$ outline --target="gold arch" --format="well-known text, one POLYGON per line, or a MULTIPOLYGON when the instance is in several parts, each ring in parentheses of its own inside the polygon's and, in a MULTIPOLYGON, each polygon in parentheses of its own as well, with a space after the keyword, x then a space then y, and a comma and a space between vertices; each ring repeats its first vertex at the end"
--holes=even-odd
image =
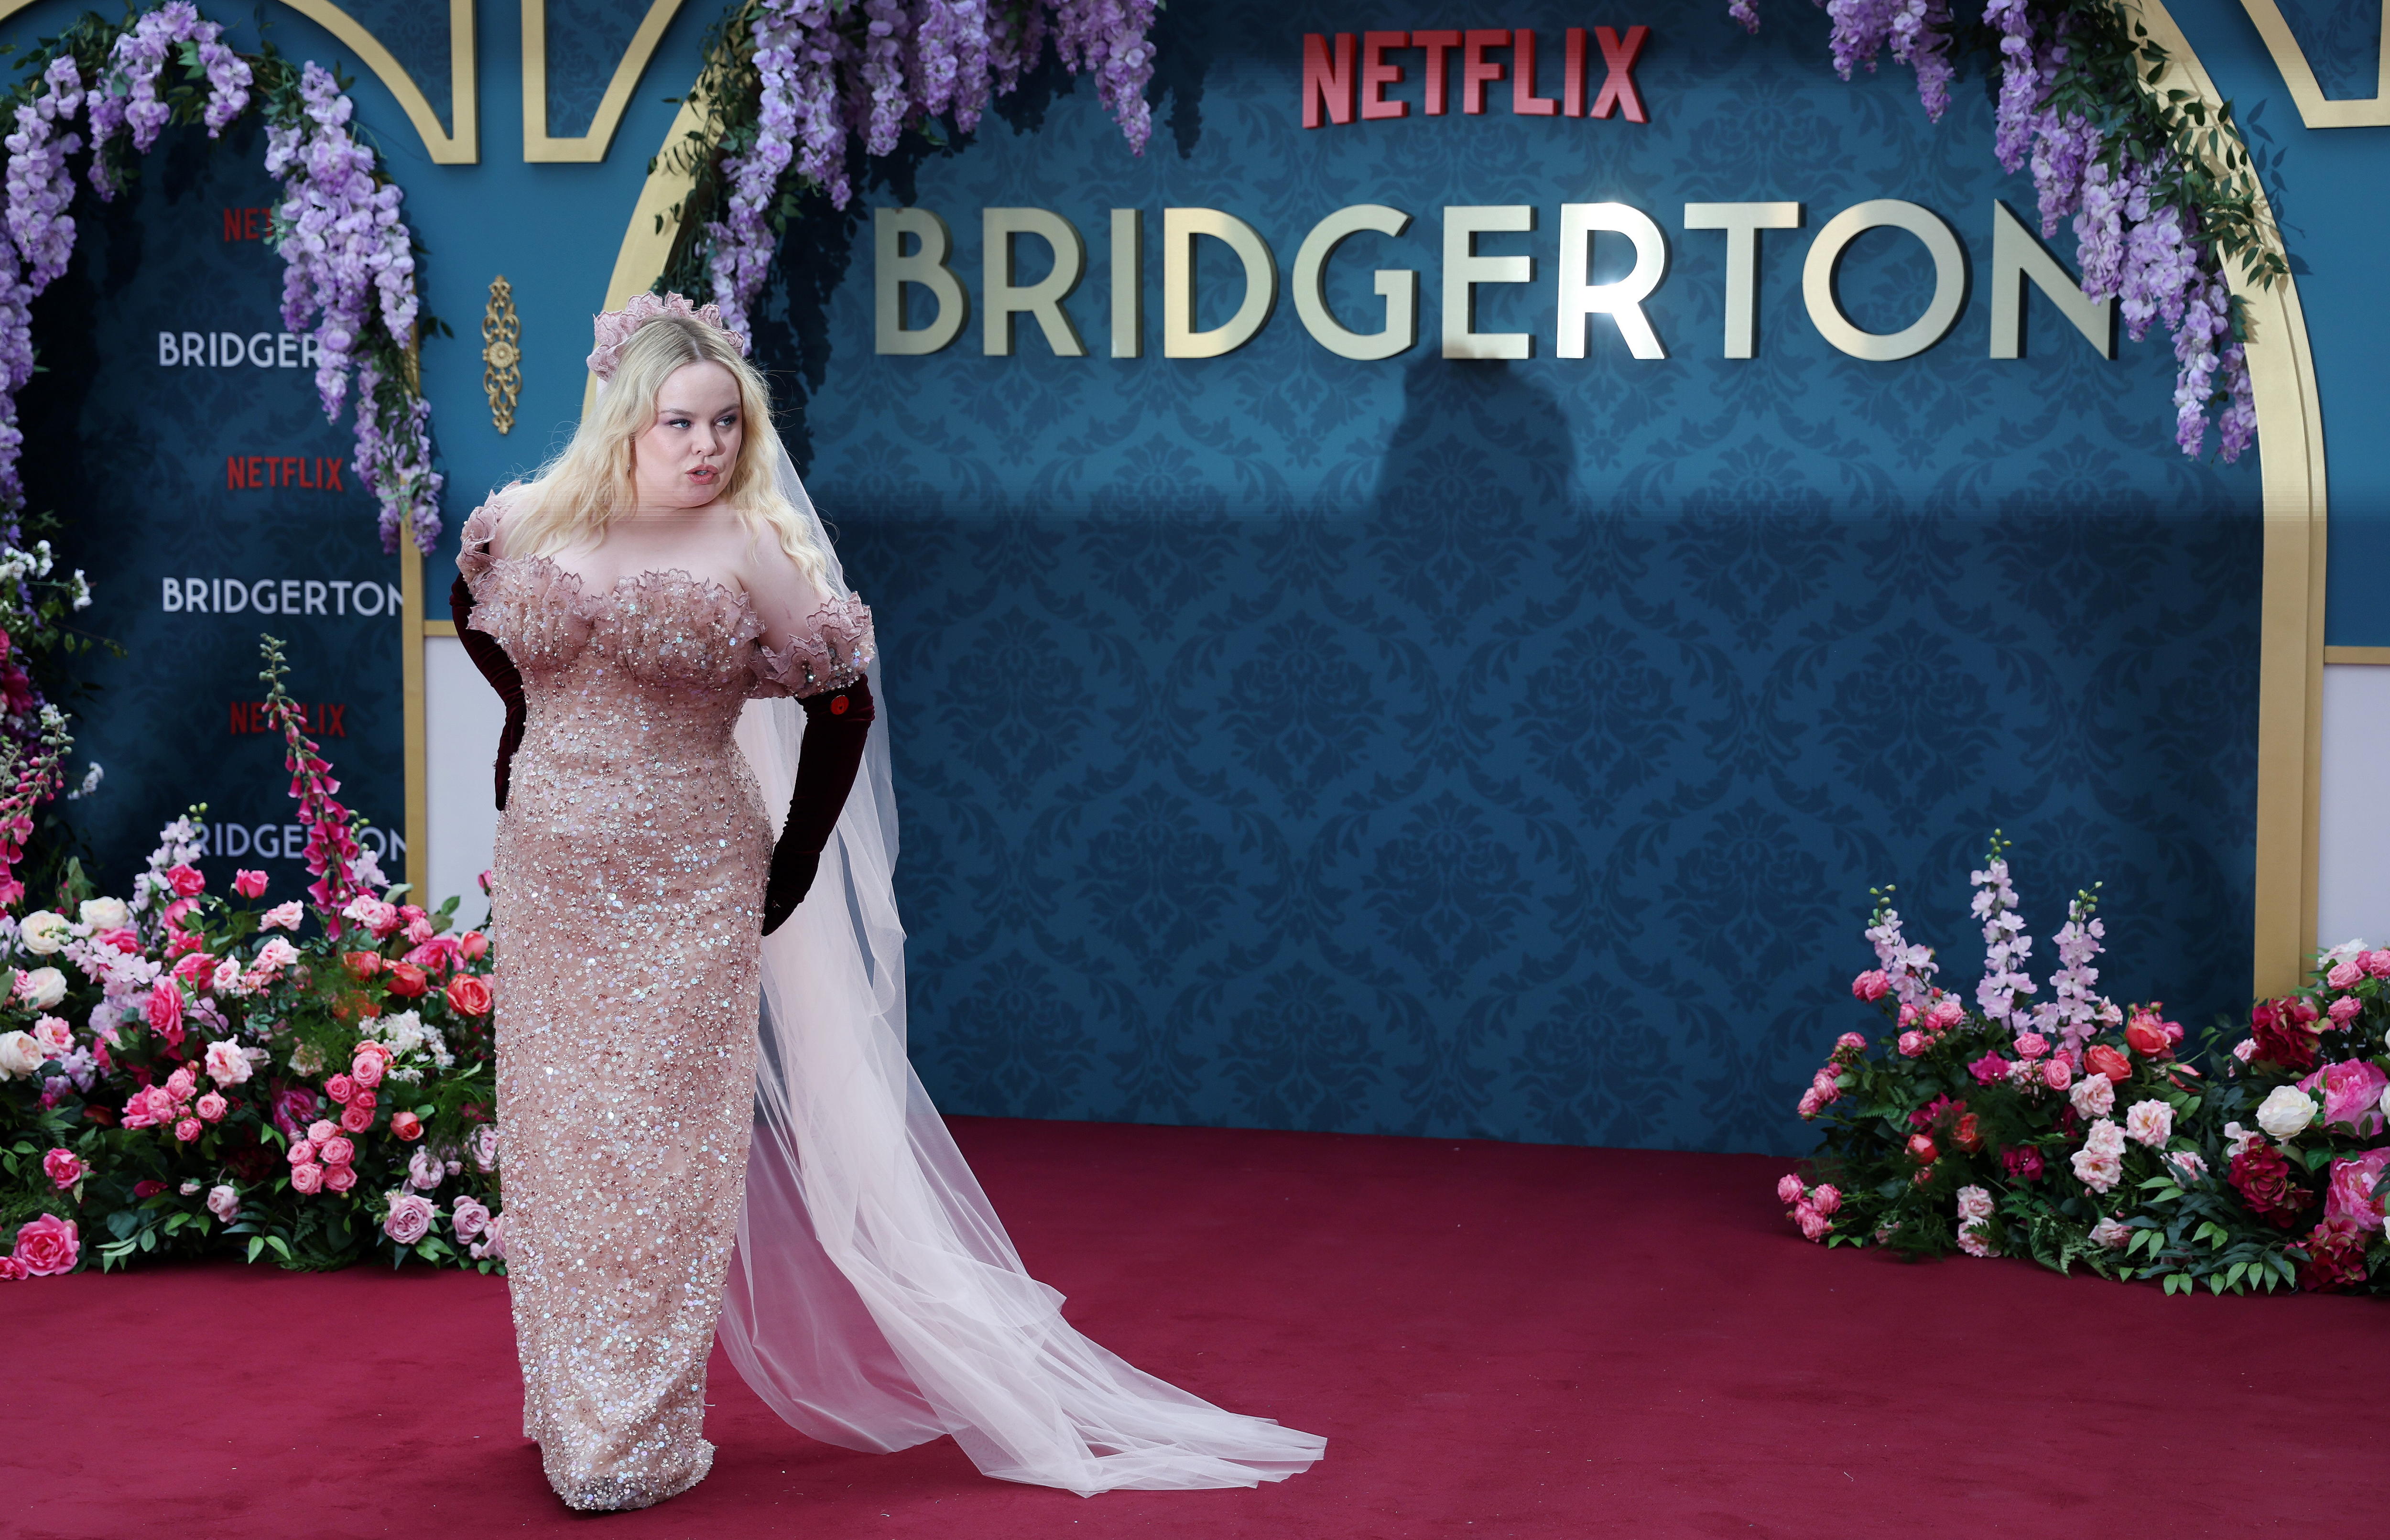
POLYGON ((2390 16, 2380 32, 2376 96, 2363 98, 2326 98, 2304 50, 2286 22, 2276 0, 2241 0, 2278 68, 2306 126, 2311 129, 2343 128, 2390 125, 2390 16))

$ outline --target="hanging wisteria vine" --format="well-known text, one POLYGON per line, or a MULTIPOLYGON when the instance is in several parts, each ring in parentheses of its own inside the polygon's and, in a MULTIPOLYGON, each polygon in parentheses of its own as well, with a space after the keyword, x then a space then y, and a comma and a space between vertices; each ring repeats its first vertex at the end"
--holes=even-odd
POLYGON ((741 328, 799 197, 818 188, 841 210, 853 196, 847 160, 854 146, 875 157, 894 152, 908 127, 942 140, 947 131, 971 133, 993 99, 1009 93, 1037 65, 1048 42, 1064 68, 1095 75, 1099 99, 1139 155, 1151 132, 1145 89, 1152 71, 1153 0, 741 0, 721 21, 695 98, 706 113, 704 126, 673 152, 678 169, 694 173, 697 186, 677 212, 682 237, 658 289, 709 292, 730 324, 741 328))
MULTIPOLYGON (((2161 48, 2114 0, 1987 0, 1979 23, 1970 25, 1943 0, 1817 0, 1831 19, 1831 51, 1835 69, 1845 81, 1858 64, 1873 70, 1882 50, 1915 70, 1921 104, 1935 122, 1947 108, 1959 49, 1999 66, 1994 153, 2010 173, 2031 166, 2045 237, 2071 215, 2084 289, 2093 300, 2115 299, 2129 335, 2138 341, 2160 320, 2175 338, 2177 441, 2186 456, 2201 455, 2214 413, 2223 460, 2234 461, 2255 438, 2255 414, 2245 354, 2247 325, 2229 293, 2222 263, 2235 260, 2253 281, 2268 286, 2288 274, 2279 240, 2256 197, 2254 173, 2229 116, 2191 95, 2156 89, 2167 61, 2161 48)), ((1728 13, 1753 32, 1760 23, 1754 0, 1730 0, 1728 13)))
POLYGON ((187 0, 176 0, 115 23, 85 14, 34 58, 27 80, 3 105, 18 126, 6 138, 6 250, 0 254, 0 530, 12 548, 22 502, 15 397, 32 372, 29 303, 64 272, 75 241, 70 159, 88 148, 88 183, 104 201, 122 188, 134 156, 148 152, 169 122, 202 123, 214 138, 256 103, 267 121, 266 168, 283 186, 270 237, 285 262, 284 326, 313 340, 317 385, 327 417, 339 421, 355 373, 356 469, 376 496, 385 551, 405 535, 428 552, 437 540, 441 478, 431 468, 428 410, 413 382, 411 353, 418 317, 412 237, 398 214, 404 195, 348 129, 353 108, 333 75, 313 63, 293 64, 268 47, 255 56, 238 54, 187 0), (89 135, 88 146, 71 127, 80 117, 89 135))
MULTIPOLYGON (((0 239, 0 907, 23 892, 16 872, 37 805, 58 792, 71 737, 26 668, 30 657, 90 646, 62 623, 92 600, 84 573, 56 574, 48 540, 26 541, 18 398, 36 369, 30 306, 68 267, 75 246, 76 158, 96 197, 111 201, 170 122, 200 124, 215 138, 255 104, 267 125, 266 170, 282 184, 271 237, 286 264, 282 313, 285 327, 311 340, 323 409, 337 423, 354 386, 355 468, 376 497, 384 550, 395 552, 403 535, 429 552, 440 530, 441 475, 432 469, 428 409, 415 382, 412 349, 418 318, 412 236, 398 215, 403 194, 347 129, 353 109, 336 78, 313 62, 294 65, 271 49, 243 56, 186 0, 173 1, 113 23, 88 13, 32 55, 23 82, 0 103, 15 131, 6 135, 5 239, 0 239)), ((98 784, 94 765, 82 788, 98 784)))

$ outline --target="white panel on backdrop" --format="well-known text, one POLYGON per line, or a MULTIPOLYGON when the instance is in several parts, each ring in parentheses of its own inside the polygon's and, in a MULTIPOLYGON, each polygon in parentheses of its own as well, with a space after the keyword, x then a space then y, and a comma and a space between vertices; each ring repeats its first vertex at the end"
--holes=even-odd
POLYGON ((456 915, 461 924, 478 924, 489 912, 478 879, 491 865, 497 815, 494 805, 493 764, 504 719, 503 704, 455 638, 434 635, 424 640, 428 776, 427 808, 430 884, 426 902, 434 904, 454 893, 462 897, 456 915))
POLYGON ((2327 664, 2323 687, 2319 919, 2318 943, 2325 947, 2360 937, 2376 944, 2390 943, 2390 665, 2327 664))

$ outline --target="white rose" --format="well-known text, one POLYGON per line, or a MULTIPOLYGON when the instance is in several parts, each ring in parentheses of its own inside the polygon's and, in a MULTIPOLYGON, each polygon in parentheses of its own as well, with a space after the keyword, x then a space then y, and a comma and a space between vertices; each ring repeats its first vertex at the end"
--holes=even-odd
POLYGON ((78 914, 82 924, 94 932, 122 929, 130 923, 130 910, 124 901, 109 896, 83 901, 78 914))
POLYGON ((19 974, 17 982, 18 997, 26 1005, 37 1010, 45 1010, 57 1005, 64 999, 67 990, 66 979, 59 969, 52 967, 45 967, 19 974))
POLYGON ((26 916, 19 925, 19 939, 24 949, 43 956, 53 955, 63 949, 72 938, 72 927, 64 917, 53 911, 42 910, 26 916))
POLYGON ((2086 1118, 2104 1117, 2114 1108, 2114 1085, 2103 1074, 2092 1073, 2074 1083, 2069 1094, 2072 1104, 2078 1114, 2086 1118))
POLYGON ((2126 1132, 2136 1141, 2153 1149, 2162 1149, 2171 1136, 2173 1110, 2169 1104, 2152 1098, 2135 1103, 2127 1111, 2125 1123, 2126 1132))
POLYGON ((2255 1113, 2260 1128, 2276 1139, 2287 1141, 2305 1130, 2313 1120, 2317 1110, 2313 1098, 2306 1093, 2291 1086, 2280 1086, 2270 1093, 2255 1113))
POLYGON ((13 1031, 0 1035, 0 1079, 13 1079, 32 1075, 37 1071, 44 1058, 40 1043, 29 1033, 21 1031, 13 1031))
POLYGON ((2115 1219, 2103 1217, 2090 1229, 2089 1238, 2093 1243, 2114 1249, 2121 1249, 2128 1243, 2132 1233, 2131 1229, 2115 1219))

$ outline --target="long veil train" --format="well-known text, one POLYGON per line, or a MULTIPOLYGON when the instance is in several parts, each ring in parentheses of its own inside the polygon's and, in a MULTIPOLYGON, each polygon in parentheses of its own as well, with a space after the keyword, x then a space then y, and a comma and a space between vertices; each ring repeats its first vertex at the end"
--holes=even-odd
MULTIPOLYGON (((750 1386, 793 1427, 834 1445, 885 1452, 950 1433, 985 1475, 1090 1494, 1110 1489, 1248 1486, 1298 1473, 1322 1456, 1323 1438, 1224 1410, 1142 1372, 1083 1336, 1061 1317, 1060 1294, 1031 1277, 907 1060, 902 930, 892 892, 897 827, 890 772, 883 649, 879 725, 809 898, 764 945, 761 1061, 746 1195, 718 1337, 750 1386)), ((756 700, 747 706, 737 737, 772 809, 785 809, 791 792, 804 718, 792 700, 756 700)), ((833 550, 784 452, 781 487, 810 519, 823 552, 833 550)), ((829 555, 832 591, 846 591, 834 554, 829 555)))

